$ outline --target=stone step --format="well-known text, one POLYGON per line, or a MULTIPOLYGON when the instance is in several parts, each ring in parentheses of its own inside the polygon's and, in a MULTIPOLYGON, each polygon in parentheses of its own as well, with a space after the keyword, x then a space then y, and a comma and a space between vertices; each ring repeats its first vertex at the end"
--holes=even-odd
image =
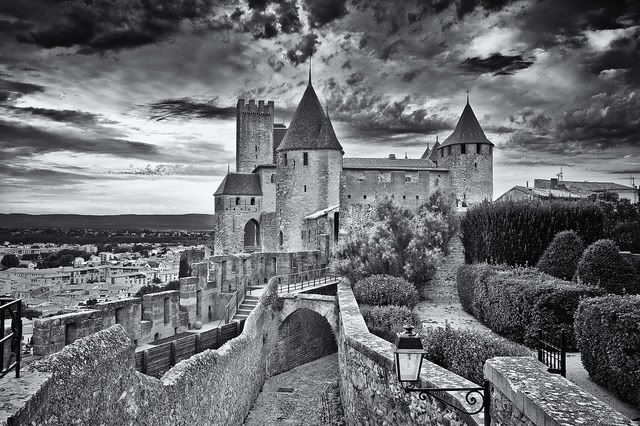
POLYGON ((247 319, 248 315, 249 314, 236 314, 233 318, 232 320, 235 321, 239 321, 245 319, 247 319))
POLYGON ((250 304, 254 306, 257 305, 258 301, 257 299, 247 299, 245 298, 242 303, 245 303, 250 304))
POLYGON ((236 312, 236 316, 238 314, 244 314, 248 315, 251 313, 253 309, 251 308, 244 308, 244 310, 241 306, 236 312))

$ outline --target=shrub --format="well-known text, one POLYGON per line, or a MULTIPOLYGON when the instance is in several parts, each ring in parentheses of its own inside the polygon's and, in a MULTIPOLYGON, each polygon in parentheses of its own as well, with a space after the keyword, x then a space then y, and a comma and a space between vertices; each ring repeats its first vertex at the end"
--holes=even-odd
POLYGON ((533 268, 518 268, 479 264, 462 266, 457 278, 459 293, 464 294, 466 309, 495 332, 517 342, 533 347, 536 343, 539 329, 549 334, 557 334, 564 330, 568 349, 574 348, 573 328, 574 314, 580 301, 586 297, 602 296, 600 289, 558 279, 543 273, 533 268))
POLYGON ((566 203, 499 202, 495 203, 483 203, 470 209, 461 221, 461 231, 466 263, 486 262, 491 263, 503 263, 522 266, 535 265, 556 234, 561 231, 573 229, 587 245, 602 237, 604 216, 600 207, 593 203, 566 203))
POLYGON ((413 325, 416 332, 421 331, 421 323, 418 315, 405 306, 390 305, 382 306, 360 305, 360 310, 370 332, 390 342, 394 342, 398 333, 404 331, 404 325, 413 325))
POLYGON ((581 238, 573 231, 562 231, 557 234, 551 243, 547 248, 538 262, 537 267, 539 270, 552 276, 565 280, 571 280, 574 275, 581 256, 584 249, 584 245, 581 238))
POLYGON ((418 299, 418 295, 414 285, 403 278, 386 275, 373 275, 355 283, 353 290, 355 297, 359 304, 374 305, 393 305, 406 306, 410 308, 414 307, 418 299))
POLYGON ((606 296, 586 300, 581 303, 576 313, 575 322, 575 333, 583 364, 593 380, 611 390, 622 398, 640 407, 640 296, 606 296))
POLYGON ((484 379, 483 368, 485 360, 499 356, 532 356, 531 351, 524 347, 488 333, 478 331, 453 329, 447 324, 443 327, 423 329, 423 344, 425 348, 427 359, 477 384, 482 384, 484 379))
POLYGON ((584 252, 576 270, 575 279, 580 282, 593 286, 599 286, 611 293, 617 294, 621 294, 625 292, 634 294, 640 292, 638 280, 638 276, 631 264, 624 259, 620 253, 618 248, 614 242, 610 240, 599 240, 588 247, 584 252))

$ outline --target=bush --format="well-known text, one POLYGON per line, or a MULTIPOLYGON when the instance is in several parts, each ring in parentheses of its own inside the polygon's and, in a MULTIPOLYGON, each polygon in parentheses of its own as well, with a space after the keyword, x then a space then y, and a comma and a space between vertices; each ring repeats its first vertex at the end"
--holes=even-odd
POLYGON ((594 381, 608 388, 622 398, 640 407, 640 296, 606 296, 586 300, 581 303, 576 313, 575 320, 575 331, 578 347, 581 353, 583 365, 594 381))
POLYGON ((552 276, 565 280, 571 280, 575 273, 576 269, 584 248, 584 244, 578 234, 571 230, 559 232, 547 248, 538 262, 537 267, 539 270, 552 276))
POLYGON ((461 221, 462 242, 464 246, 466 263, 483 262, 524 266, 536 264, 557 233, 561 231, 572 229, 588 244, 602 238, 604 214, 598 205, 589 202, 579 203, 557 202, 553 203, 510 202, 499 202, 495 203, 483 203, 470 209, 461 221))
POLYGON ((410 308, 414 307, 418 299, 418 295, 414 285, 403 278, 386 275, 374 275, 359 281, 355 285, 353 289, 355 297, 359 304, 374 305, 393 305, 406 306, 410 308))
POLYGON ((604 293, 600 289, 558 279, 543 273, 533 268, 518 268, 479 264, 462 266, 457 278, 459 294, 463 294, 464 308, 495 332, 519 343, 523 343, 531 347, 535 346, 539 329, 549 334, 558 334, 564 330, 568 349, 574 348, 573 327, 574 313, 582 298, 600 296, 604 293))
POLYGON ((486 360, 498 356, 532 356, 531 351, 524 347, 493 335, 475 330, 456 330, 448 324, 443 327, 424 329, 422 341, 426 351, 426 356, 430 361, 447 369, 477 384, 482 384, 484 379, 483 367, 486 360))
POLYGON ((614 242, 610 240, 599 240, 588 247, 584 252, 578 264, 575 276, 575 280, 591 286, 600 286, 608 292, 616 294, 621 294, 625 292, 635 294, 640 292, 639 278, 632 265, 623 258, 614 242))
POLYGON ((382 306, 360 305, 360 310, 370 332, 390 342, 395 342, 397 334, 404 331, 404 325, 413 325, 415 333, 421 331, 421 323, 418 315, 405 306, 390 305, 382 306))

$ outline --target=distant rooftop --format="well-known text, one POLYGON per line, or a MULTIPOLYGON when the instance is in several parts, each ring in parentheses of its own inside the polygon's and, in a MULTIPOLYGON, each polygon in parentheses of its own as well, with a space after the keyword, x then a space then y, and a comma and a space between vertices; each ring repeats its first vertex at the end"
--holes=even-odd
MULTIPOLYGON (((567 181, 564 180, 560 181, 556 181, 558 189, 563 186, 569 190, 590 193, 596 192, 615 191, 625 190, 634 191, 632 187, 616 183, 610 182, 567 181)), ((552 188, 552 179, 534 179, 534 188, 552 188)))

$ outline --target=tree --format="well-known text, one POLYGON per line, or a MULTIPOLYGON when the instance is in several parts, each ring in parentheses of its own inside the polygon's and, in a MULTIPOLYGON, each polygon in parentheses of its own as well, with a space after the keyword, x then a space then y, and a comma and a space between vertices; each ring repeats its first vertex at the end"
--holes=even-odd
POLYGON ((574 280, 588 285, 599 286, 611 293, 617 294, 628 293, 640 293, 640 278, 632 265, 622 257, 616 244, 612 240, 603 239, 597 241, 588 247, 584 252, 578 264, 574 280))
POLYGON ((0 263, 4 270, 5 269, 11 268, 13 267, 17 267, 20 263, 19 259, 18 258, 15 254, 5 254, 0 262, 0 263))
POLYGON ((89 299, 85 302, 86 306, 93 306, 97 304, 98 303, 97 299, 93 298, 89 299))
POLYGON ((580 259, 584 250, 584 244, 581 238, 576 232, 571 230, 558 232, 539 260, 537 266, 539 270, 552 276, 565 280, 571 280, 575 273, 580 259))
POLYGON ((152 283, 155 284, 161 284, 162 282, 160 278, 159 277, 155 277, 152 279, 152 283))

